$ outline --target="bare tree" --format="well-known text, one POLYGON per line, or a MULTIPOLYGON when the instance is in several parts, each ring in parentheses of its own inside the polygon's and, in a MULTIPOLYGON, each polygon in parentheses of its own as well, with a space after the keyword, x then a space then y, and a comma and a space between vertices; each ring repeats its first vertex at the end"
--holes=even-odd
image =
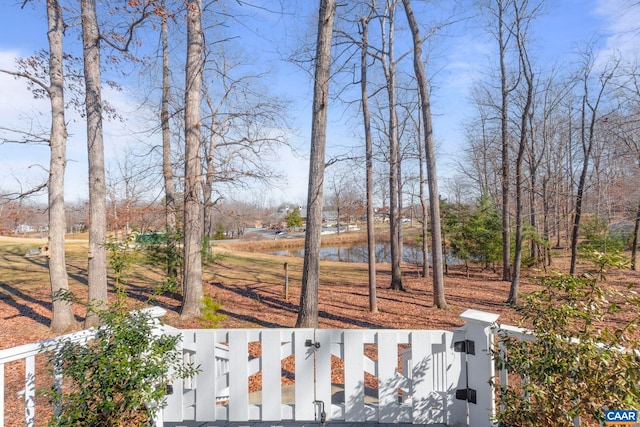
POLYGON ((166 0, 163 0, 160 16, 161 22, 162 64, 162 87, 161 110, 160 116, 162 133, 162 165, 165 199, 165 210, 167 241, 167 278, 170 283, 175 283, 178 276, 177 265, 178 267, 176 238, 177 234, 177 215, 175 186, 173 172, 171 142, 170 115, 169 109, 170 103, 170 75, 168 29, 168 22, 169 16, 166 4, 166 0))
MULTIPOLYGON (((100 47, 100 37, 95 0, 81 0, 81 12, 83 47, 85 88, 85 101, 87 128, 90 214, 89 219, 88 283, 88 298, 90 303, 98 306, 107 304, 107 285, 106 240, 106 180, 104 158, 102 111, 100 47)), ((95 326, 99 323, 99 319, 95 312, 88 312, 85 322, 85 327, 95 326)))
POLYGON ((466 138, 469 146, 465 151, 465 159, 458 165, 461 173, 471 179, 477 186, 480 194, 489 194, 494 203, 499 204, 500 196, 500 148, 499 144, 500 136, 499 130, 492 126, 492 113, 493 105, 489 94, 484 85, 478 84, 475 89, 473 98, 478 117, 466 125, 466 138))
POLYGON ((517 87, 517 81, 513 86, 509 87, 509 72, 507 64, 507 56, 511 41, 511 37, 514 33, 513 28, 513 23, 508 21, 508 11, 512 0, 489 0, 484 5, 485 9, 496 20, 493 34, 498 44, 499 62, 500 96, 500 105, 498 106, 500 117, 501 174, 502 222, 503 249, 502 254, 503 265, 502 272, 502 280, 511 281, 510 213, 510 166, 509 119, 509 95, 517 87))
POLYGON ((201 132, 200 127, 200 113, 203 55, 202 8, 202 0, 189 0, 187 4, 187 57, 185 79, 185 141, 184 214, 184 247, 183 302, 181 312, 181 318, 185 319, 199 316, 201 312, 203 294, 202 279, 202 260, 201 255, 203 223, 202 214, 202 169, 200 155, 201 132))
POLYGON ((399 208, 399 163, 398 154, 399 150, 398 131, 398 119, 396 105, 396 91, 397 87, 396 78, 396 60, 394 55, 395 35, 395 16, 396 0, 386 0, 385 15, 380 21, 383 46, 378 57, 381 63, 385 79, 388 102, 388 123, 387 134, 389 142, 389 211, 391 262, 391 280, 390 289, 405 290, 402 278, 402 255, 401 228, 399 208))
POLYGON ((207 50, 204 81, 208 82, 203 89, 207 112, 203 119, 203 140, 208 141, 203 146, 204 192, 204 230, 206 235, 212 236, 215 232, 211 219, 216 202, 222 197, 227 189, 247 187, 253 183, 269 184, 280 179, 280 175, 273 170, 270 160, 277 157, 276 149, 287 145, 285 134, 286 125, 283 115, 285 103, 269 94, 268 90, 260 85, 266 74, 258 72, 247 72, 245 66, 250 61, 232 54, 234 47, 227 47, 229 42, 216 44, 216 52, 207 50))
POLYGON ((412 34, 414 50, 414 68, 420 97, 422 118, 424 129, 425 158, 426 162, 429 199, 429 210, 431 222, 431 243, 432 265, 433 272, 432 277, 433 283, 434 305, 442 310, 447 308, 444 291, 443 263, 442 242, 439 196, 438 189, 435 156, 429 87, 422 59, 422 40, 417 22, 411 6, 410 0, 402 0, 412 34))
POLYGON ((19 72, 4 70, 0 70, 2 72, 26 79, 36 87, 35 92, 40 91, 49 98, 51 111, 51 124, 50 133, 47 140, 50 147, 50 161, 48 182, 49 246, 49 275, 53 300, 51 329, 55 332, 62 332, 74 329, 76 325, 70 302, 56 297, 59 292, 64 292, 69 290, 65 253, 65 243, 66 223, 64 193, 64 176, 66 165, 66 147, 67 135, 64 93, 65 87, 63 37, 65 25, 63 19, 61 6, 57 0, 47 0, 46 7, 48 29, 47 33, 49 46, 48 65, 44 65, 44 55, 38 55, 27 61, 21 61, 23 70, 19 72), (31 63, 31 67, 42 68, 46 71, 40 74, 37 70, 29 70, 26 65, 31 63), (49 79, 48 84, 39 78, 39 74, 47 75, 49 79))
POLYGON ((418 141, 417 145, 418 149, 419 169, 419 197, 422 216, 421 221, 422 247, 422 277, 429 277, 429 241, 428 237, 429 231, 428 223, 429 219, 427 198, 425 192, 425 185, 426 179, 424 175, 425 162, 424 147, 420 140, 421 140, 421 129, 418 124, 418 141))
POLYGON ((513 0, 515 27, 515 40, 517 45, 520 62, 520 70, 525 82, 525 100, 521 111, 520 132, 516 162, 516 180, 515 184, 516 200, 516 219, 515 248, 513 272, 509 295, 506 302, 516 305, 518 298, 519 285, 522 257, 523 233, 523 193, 524 179, 522 166, 530 134, 528 125, 531 119, 530 114, 533 102, 534 76, 527 49, 526 38, 527 31, 531 18, 535 13, 536 5, 532 11, 528 11, 528 0, 521 1, 513 0))
POLYGON ((367 83, 368 31, 369 17, 361 17, 361 29, 362 33, 361 52, 361 62, 360 66, 361 74, 361 98, 365 141, 366 181, 367 233, 368 263, 368 268, 369 310, 374 313, 378 312, 376 292, 376 266, 374 200, 373 175, 373 146, 371 130, 371 121, 369 107, 369 99, 367 83))
POLYGON ((48 188, 49 192, 49 271, 52 293, 54 295, 51 327, 54 332, 60 332, 73 329, 76 324, 70 303, 61 299, 55 298, 56 293, 69 290, 65 254, 65 244, 66 222, 64 196, 64 175, 66 163, 66 143, 67 133, 65 117, 63 62, 64 55, 62 42, 64 30, 61 7, 57 0, 47 0, 48 34, 50 53, 49 68, 50 84, 48 89, 51 105, 52 118, 50 140, 51 153, 48 188))
POLYGON ((149 166, 143 161, 146 153, 140 154, 135 151, 136 146, 130 146, 121 151, 113 166, 106 170, 108 198, 111 204, 107 210, 108 229, 114 231, 116 236, 121 229, 123 239, 127 239, 131 232, 132 226, 138 220, 137 216, 149 209, 144 207, 153 204, 149 201, 155 196, 156 186, 156 176, 151 171, 149 166))
POLYGON ((330 166, 330 173, 326 174, 325 184, 328 204, 336 211, 337 233, 352 221, 354 217, 362 212, 362 189, 357 178, 354 173, 357 165, 346 163, 337 163, 330 166))
POLYGON ((582 84, 581 120, 580 127, 580 143, 582 158, 582 165, 576 192, 574 209, 575 209, 571 235, 571 255, 570 274, 574 275, 576 271, 578 248, 578 240, 582 216, 584 196, 592 153, 595 145, 596 129, 600 107, 605 95, 605 91, 613 78, 618 65, 617 61, 608 64, 599 74, 598 82, 595 95, 591 95, 592 76, 595 59, 595 54, 591 46, 582 54, 583 64, 580 80, 582 84))
MULTIPOLYGON (((629 75, 628 82, 620 88, 619 92, 625 103, 626 108, 619 108, 625 113, 613 115, 608 121, 610 130, 615 139, 621 144, 620 153, 615 157, 627 157, 629 162, 636 169, 631 171, 635 176, 640 170, 640 130, 638 126, 640 122, 640 76, 638 73, 638 65, 636 64, 626 71, 629 75)), ((635 206, 633 213, 634 226, 632 234, 631 253, 631 270, 638 271, 637 253, 640 236, 640 198, 635 190, 634 192, 636 197, 635 206)), ((635 181, 633 185, 635 188, 635 181)))
POLYGON ((508 44, 508 36, 505 35, 505 23, 504 14, 509 1, 496 0, 496 4, 498 24, 497 34, 499 47, 500 69, 500 86, 501 104, 500 109, 502 160, 501 172, 502 200, 502 221, 503 251, 502 255, 503 261, 503 267, 502 280, 507 281, 511 280, 510 245, 510 194, 509 190, 510 172, 509 147, 508 122, 509 90, 507 79, 506 56, 506 52, 508 44))
POLYGON ((314 95, 312 111, 312 127, 307 206, 307 223, 305 237, 305 251, 300 302, 296 327, 318 327, 319 252, 320 248, 323 200, 323 187, 325 158, 326 130, 331 59, 331 43, 336 4, 335 0, 321 0, 319 9, 315 67, 314 95))

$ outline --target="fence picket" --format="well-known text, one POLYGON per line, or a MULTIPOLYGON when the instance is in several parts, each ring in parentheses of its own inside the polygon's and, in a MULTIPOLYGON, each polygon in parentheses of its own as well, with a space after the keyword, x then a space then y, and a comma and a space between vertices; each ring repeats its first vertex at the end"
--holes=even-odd
POLYGON ((263 330, 261 334, 262 356, 262 391, 261 395, 262 401, 262 420, 267 421, 277 421, 282 419, 281 357, 281 348, 282 334, 280 330, 263 330))
POLYGON ((5 384, 5 374, 4 363, 0 363, 0 427, 4 427, 5 423, 4 422, 4 416, 5 400, 4 396, 5 384))
POLYGON ((35 425, 35 356, 30 356, 25 359, 25 411, 26 427, 32 427, 35 425))
POLYGON ((238 421, 240 422, 249 420, 248 370, 248 332, 241 330, 233 330, 229 332, 229 392, 229 421, 238 421))
POLYGON ((433 334, 429 331, 417 331, 412 333, 411 345, 412 361, 410 375, 412 380, 411 397, 413 422, 423 424, 434 422, 442 422, 440 418, 433 415, 440 407, 441 403, 434 399, 435 394, 434 387, 434 356, 432 353, 432 341, 433 334))
POLYGON ((357 422, 365 419, 365 396, 364 373, 364 351, 363 332, 356 330, 344 330, 344 388, 345 422, 357 422))
MULTIPOLYGON (((331 352, 332 330, 315 329, 314 339, 316 344, 315 366, 316 374, 315 396, 317 415, 321 415, 321 411, 325 411, 325 418, 329 420, 334 418, 332 406, 332 386, 331 381, 332 377, 331 364, 331 352)), ((342 331, 337 331, 338 341, 342 335, 342 331)))
POLYGON ((194 362, 199 371, 195 378, 196 390, 195 397, 196 401, 195 406, 195 417, 196 421, 216 421, 216 380, 217 374, 216 351, 216 336, 215 331, 206 330, 197 332, 195 341, 196 347, 194 362))
POLYGON ((314 385, 315 381, 314 346, 306 346, 306 342, 314 343, 314 329, 297 329, 294 334, 295 374, 295 406, 294 415, 296 421, 310 421, 315 420, 315 394, 314 385))
POLYGON ((397 364, 398 344, 397 339, 397 335, 390 331, 380 331, 378 334, 378 400, 379 408, 378 421, 381 423, 391 423, 397 416, 398 397, 397 364))

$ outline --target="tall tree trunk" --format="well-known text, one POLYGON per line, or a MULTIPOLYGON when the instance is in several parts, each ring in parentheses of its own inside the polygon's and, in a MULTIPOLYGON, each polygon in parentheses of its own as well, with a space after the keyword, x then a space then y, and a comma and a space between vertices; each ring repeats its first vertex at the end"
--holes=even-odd
POLYGON ((74 329, 76 325, 70 302, 55 298, 56 293, 69 290, 65 253, 65 240, 66 226, 64 192, 64 176, 66 164, 66 144, 67 132, 65 118, 63 60, 63 38, 64 24, 62 18, 62 11, 57 0, 47 0, 48 38, 50 51, 49 62, 49 75, 50 83, 48 91, 50 100, 52 120, 51 124, 50 145, 51 155, 48 188, 49 234, 49 274, 53 299, 51 328, 53 332, 59 333, 74 329))
POLYGON ((307 223, 305 235, 305 250, 299 311, 295 327, 318 327, 319 254, 321 239, 323 196, 323 187, 325 160, 326 133, 331 57, 331 44, 336 4, 335 0, 321 0, 319 7, 317 42, 316 48, 314 92, 312 116, 312 127, 307 204, 307 223))
POLYGON ((511 281, 510 240, 510 199, 509 189, 510 171, 509 148, 508 125, 508 103, 509 89, 507 85, 507 73, 505 61, 506 51, 506 43, 504 39, 504 9, 503 0, 497 0, 498 14, 498 34, 501 86, 501 164, 502 209, 502 256, 503 262, 502 281, 511 281))
MULTIPOLYGON (((89 302, 97 307, 105 308, 108 302, 107 295, 106 234, 106 188, 102 116, 100 53, 100 37, 97 19, 96 0, 81 0, 81 12, 84 64, 85 92, 85 100, 87 127, 89 186, 89 240, 88 263, 88 296, 89 302)), ((100 321, 94 313, 88 312, 84 327, 96 326, 100 321)))
POLYGON ((204 148, 205 159, 204 188, 203 208, 204 212, 204 235, 211 238, 216 232, 213 222, 214 220, 213 210, 215 203, 213 200, 213 192, 215 173, 214 153, 215 154, 217 140, 216 123, 218 119, 214 105, 208 92, 205 92, 205 99, 210 111, 211 117, 211 130, 209 136, 209 142, 204 148))
POLYGON ((523 198, 523 178, 522 163, 525 150, 526 138, 526 123, 527 119, 524 115, 528 115, 531 104, 533 86, 527 77, 528 82, 527 98, 523 112, 521 127, 521 132, 516 163, 516 181, 515 185, 516 199, 516 204, 515 221, 516 225, 515 236, 515 245, 513 265, 513 272, 509 295, 506 303, 516 305, 518 300, 519 284, 521 270, 523 243, 523 198))
POLYGON ((583 157, 582 166, 575 198, 575 212, 572 226, 571 241, 571 255, 570 274, 574 275, 576 271, 577 261, 579 229, 582 216, 582 207, 585 188, 589 169, 589 165, 595 141, 595 130, 596 122, 599 106, 609 81, 613 78, 614 72, 617 67, 617 63, 610 69, 606 70, 601 73, 599 90, 593 102, 589 101, 589 79, 594 60, 593 56, 593 52, 587 52, 583 80, 583 88, 584 94, 582 100, 581 123, 581 142, 583 157), (587 109, 589 109, 589 125, 587 134, 587 109))
POLYGON ((399 238, 401 234, 398 229, 401 225, 399 212, 398 177, 398 123, 396 105, 396 65, 393 50, 394 46, 395 8, 395 0, 391 0, 389 7, 389 36, 388 51, 382 62, 385 76, 389 107, 389 127, 388 131, 389 141, 389 196, 390 201, 389 208, 391 267, 391 280, 390 289, 405 290, 403 282, 401 265, 402 259, 402 247, 399 238))
POLYGON ((187 4, 187 57, 185 81, 185 159, 184 242, 183 302, 181 312, 181 318, 185 319, 200 316, 201 312, 203 294, 202 277, 202 259, 201 255, 203 223, 202 216, 202 167, 200 159, 200 120, 202 69, 203 63, 202 0, 189 0, 187 4))
POLYGON ((368 259, 369 297, 369 308, 371 312, 378 313, 376 291, 376 265, 374 201, 373 170, 373 150, 371 130, 371 122, 368 98, 367 77, 368 24, 368 18, 361 18, 362 28, 361 67, 361 93, 364 129, 366 158, 366 186, 367 208, 367 237, 368 259))
MULTIPOLYGON (((404 211, 403 188, 402 161, 403 161, 402 154, 402 144, 398 135, 396 162, 397 166, 396 171, 397 199, 397 224, 396 228, 397 232, 397 252, 399 255, 400 270, 404 257, 404 249, 403 225, 404 211)), ((404 289, 404 282, 403 287, 404 289)))
POLYGON ((168 13, 166 4, 166 0, 163 0, 163 12, 161 28, 162 50, 162 89, 161 112, 162 143, 163 165, 163 173, 165 196, 165 215, 167 239, 167 263, 166 267, 167 279, 170 283, 176 284, 178 273, 177 269, 178 265, 177 247, 176 243, 177 229, 177 214, 175 202, 175 185, 173 179, 171 140, 171 133, 169 121, 170 83, 169 53, 168 32, 168 13))
MULTIPOLYGON (((538 221, 536 209, 536 203, 537 181, 536 176, 537 172, 536 168, 530 168, 530 186, 528 190, 529 194, 529 204, 530 208, 529 215, 529 224, 534 232, 538 234, 538 221)), ((542 255, 537 239, 531 239, 530 248, 530 253, 533 260, 536 260, 536 263, 541 261, 542 255)))
POLYGON ((637 271, 637 254, 638 240, 640 232, 640 202, 639 202, 634 223, 634 227, 632 247, 631 262, 631 267, 633 271, 637 271))
POLYGON ((444 291, 443 258, 439 195, 438 191, 432 121, 430 106, 430 96, 427 78, 422 60, 422 40, 420 36, 418 24, 413 13, 410 0, 403 0, 403 3, 413 38, 414 52, 414 68, 420 96, 422 118, 424 125, 425 154, 427 170, 428 187, 430 202, 431 232, 432 245, 431 249, 432 255, 433 287, 434 306, 443 309, 447 308, 444 291))
POLYGON ((516 163, 516 226, 514 259, 513 274, 507 303, 515 305, 518 301, 519 283, 521 270, 523 243, 523 220, 524 214, 523 209, 524 202, 523 188, 524 184, 523 169, 522 165, 527 144, 528 134, 528 124, 530 120, 530 113, 533 101, 534 77, 525 42, 526 35, 523 33, 524 17, 517 1, 513 3, 515 11, 516 39, 521 67, 522 75, 526 84, 526 98, 521 115, 520 135, 516 163))
POLYGON ((424 147, 421 140, 422 138, 420 134, 420 127, 418 127, 418 141, 417 145, 418 149, 419 169, 419 196, 422 212, 422 250, 423 266, 421 276, 425 278, 429 276, 429 270, 428 231, 429 233, 428 222, 429 217, 427 201, 425 191, 425 183, 424 170, 425 162, 424 147))
POLYGON ((583 198, 592 146, 591 142, 586 137, 586 117, 587 99, 588 95, 586 78, 584 80, 585 94, 583 95, 581 117, 581 127, 583 154, 583 162, 575 198, 575 209, 572 226, 571 239, 571 251, 570 274, 574 276, 577 264, 577 255, 579 231, 580 222, 581 222, 583 198))
POLYGON ((549 246, 551 241, 550 230, 550 199, 549 201, 550 196, 548 192, 548 177, 544 177, 542 184, 542 193, 541 198, 543 205, 543 235, 545 239, 548 244, 542 247, 543 255, 542 259, 545 270, 547 266, 550 266, 552 261, 550 248, 549 246))

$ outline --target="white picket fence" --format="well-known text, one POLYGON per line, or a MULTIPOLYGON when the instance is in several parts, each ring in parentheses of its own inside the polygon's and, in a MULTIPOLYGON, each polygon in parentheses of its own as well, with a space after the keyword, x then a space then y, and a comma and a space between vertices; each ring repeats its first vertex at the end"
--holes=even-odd
MULTIPOLYGON (((455 331, 430 330, 401 330, 255 329, 179 330, 165 326, 164 333, 181 334, 184 361, 199 367, 199 373, 195 377, 174 382, 170 390, 158 424, 167 427, 238 424, 246 425, 268 422, 310 423, 409 423, 425 425, 491 427, 495 409, 494 392, 491 385, 495 370, 489 349, 493 342, 492 327, 499 316, 474 310, 468 310, 460 316, 467 324, 455 331), (257 373, 261 376, 261 389, 256 392, 249 388, 250 378, 257 373), (293 372, 283 372, 284 358, 292 368, 293 372)), ((0 427, 4 427, 4 365, 12 361, 25 359, 25 426, 34 426, 35 366, 32 360, 41 348, 40 342, 16 349, 0 350, 0 427)), ((82 331, 82 340, 90 339, 92 332, 82 331)))

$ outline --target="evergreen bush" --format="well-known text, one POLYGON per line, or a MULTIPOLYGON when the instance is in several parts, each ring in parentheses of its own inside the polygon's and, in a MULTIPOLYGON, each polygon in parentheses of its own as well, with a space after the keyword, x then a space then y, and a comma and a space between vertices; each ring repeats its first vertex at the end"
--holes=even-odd
POLYGON ((523 297, 523 302, 517 309, 535 337, 534 341, 524 341, 501 334, 499 339, 506 349, 505 353, 496 352, 499 367, 504 367, 515 376, 515 381, 500 389, 497 419, 501 426, 574 426, 574 420, 580 419, 582 425, 601 425, 606 409, 640 409, 640 369, 638 351, 640 344, 636 331, 640 314, 640 299, 631 284, 625 292, 617 291, 605 284, 605 269, 613 266, 622 267, 627 265, 627 261, 618 256, 592 252, 590 257, 596 266, 595 270, 580 277, 558 274, 541 280, 542 289, 523 297))

